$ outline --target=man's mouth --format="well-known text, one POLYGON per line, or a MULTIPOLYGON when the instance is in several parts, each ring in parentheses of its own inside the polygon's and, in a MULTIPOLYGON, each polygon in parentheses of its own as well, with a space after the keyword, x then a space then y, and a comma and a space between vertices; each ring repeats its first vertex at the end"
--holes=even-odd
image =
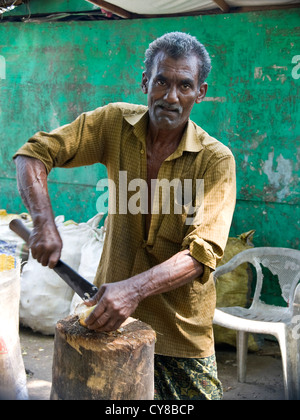
POLYGON ((176 112, 178 113, 179 112, 178 109, 166 108, 168 107, 163 106, 159 105, 161 106, 157 106, 165 112, 177 113, 176 112))
POLYGON ((157 107, 163 111, 163 112, 168 113, 175 113, 179 114, 181 111, 181 107, 177 105, 170 105, 162 103, 158 103, 160 104, 157 104, 157 107))

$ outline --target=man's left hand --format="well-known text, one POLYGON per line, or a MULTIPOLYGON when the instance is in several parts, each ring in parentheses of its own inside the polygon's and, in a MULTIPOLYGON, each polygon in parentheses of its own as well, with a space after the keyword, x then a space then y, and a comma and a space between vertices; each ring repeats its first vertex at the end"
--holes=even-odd
POLYGON ((102 285, 97 293, 93 298, 86 302, 87 306, 93 306, 97 304, 97 306, 85 321, 87 328, 100 332, 109 332, 118 329, 125 320, 134 312, 140 301, 137 289, 131 280, 125 280, 120 282, 106 284, 102 285))

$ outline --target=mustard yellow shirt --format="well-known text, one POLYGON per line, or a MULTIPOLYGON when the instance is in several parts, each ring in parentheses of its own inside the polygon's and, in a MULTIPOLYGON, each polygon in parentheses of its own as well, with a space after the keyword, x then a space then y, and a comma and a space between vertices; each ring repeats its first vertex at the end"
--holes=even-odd
POLYGON ((202 180, 203 184, 192 183, 192 202, 196 217, 189 218, 190 208, 181 206, 185 211, 174 211, 174 201, 179 202, 174 188, 170 188, 170 211, 162 211, 162 202, 152 216, 148 238, 145 237, 145 212, 139 199, 139 183, 147 179, 146 137, 148 124, 148 109, 144 106, 120 103, 114 103, 80 115, 74 122, 54 130, 50 133, 38 132, 16 153, 37 158, 43 162, 49 172, 55 167, 73 167, 101 163, 107 166, 108 178, 114 182, 112 213, 108 215, 108 224, 105 244, 96 277, 97 287, 106 282, 114 282, 126 279, 166 260, 178 252, 188 248, 195 259, 204 264, 203 276, 175 290, 148 298, 141 302, 133 316, 151 325, 157 334, 156 353, 176 357, 206 357, 214 354, 214 344, 212 324, 216 298, 212 273, 225 248, 235 205, 235 162, 232 154, 226 146, 210 136, 193 122, 189 121, 178 148, 162 163, 157 180, 179 180, 183 186, 186 180, 202 180), (134 209, 141 207, 141 211, 128 211, 130 199, 134 209), (201 196, 201 184, 203 198, 197 208, 197 197, 201 196), (124 203, 124 196, 128 201, 128 209, 124 203))

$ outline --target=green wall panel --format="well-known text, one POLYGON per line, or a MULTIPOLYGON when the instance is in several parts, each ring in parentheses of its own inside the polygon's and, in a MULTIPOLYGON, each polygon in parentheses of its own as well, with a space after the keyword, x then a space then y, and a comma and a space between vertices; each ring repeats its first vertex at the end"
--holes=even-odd
MULTIPOLYGON (((206 101, 194 107, 191 118, 212 135, 230 147, 237 160, 238 200, 231 231, 232 236, 251 229, 256 229, 255 244, 299 248, 299 215, 300 195, 299 182, 300 140, 299 117, 300 53, 299 30, 299 9, 280 11, 158 19, 80 22, 16 23, 0 22, 0 54, 6 65, 5 73, 0 69, 0 133, 2 145, 0 155, 0 207, 12 212, 24 210, 16 188, 15 168, 10 156, 37 130, 50 130, 73 120, 80 113, 114 101, 122 101, 146 104, 146 97, 140 90, 144 51, 150 41, 166 32, 176 30, 189 32, 205 44, 212 57, 213 69, 208 81, 209 87, 206 101)), ((56 169, 49 175, 50 189, 55 213, 80 221, 86 220, 96 214, 96 203, 100 193, 96 189, 97 180, 106 176, 105 168, 99 165, 69 170, 56 169)))

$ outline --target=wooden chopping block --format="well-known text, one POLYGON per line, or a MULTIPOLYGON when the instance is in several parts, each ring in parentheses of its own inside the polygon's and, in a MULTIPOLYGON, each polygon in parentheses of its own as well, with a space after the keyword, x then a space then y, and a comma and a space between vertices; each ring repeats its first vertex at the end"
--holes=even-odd
POLYGON ((154 359, 155 333, 149 325, 130 317, 118 330, 108 333, 98 333, 89 330, 79 324, 77 315, 73 315, 62 320, 57 323, 55 333, 52 378, 51 400, 150 400, 154 398, 154 359))

